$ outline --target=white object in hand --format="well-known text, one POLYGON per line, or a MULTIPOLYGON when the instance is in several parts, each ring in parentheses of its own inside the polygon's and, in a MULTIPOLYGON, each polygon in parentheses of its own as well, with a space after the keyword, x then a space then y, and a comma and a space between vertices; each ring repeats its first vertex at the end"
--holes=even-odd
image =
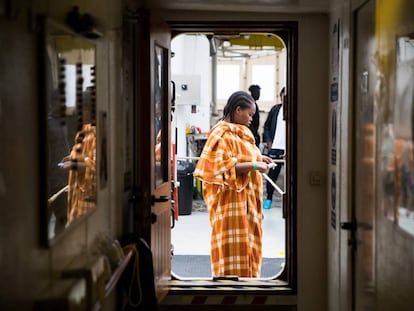
POLYGON ((269 163, 268 164, 268 169, 272 169, 276 167, 276 164, 273 162, 269 163))

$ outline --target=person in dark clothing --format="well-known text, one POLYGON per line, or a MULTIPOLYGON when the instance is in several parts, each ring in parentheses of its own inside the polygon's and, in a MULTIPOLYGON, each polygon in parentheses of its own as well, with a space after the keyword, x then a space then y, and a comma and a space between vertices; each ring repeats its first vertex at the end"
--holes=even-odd
POLYGON ((260 140, 260 136, 258 132, 259 125, 260 123, 260 119, 259 108, 257 104, 257 101, 260 97, 260 89, 261 89, 259 85, 250 85, 248 90, 253 98, 254 98, 256 107, 256 111, 252 118, 252 121, 249 127, 252 132, 255 139, 255 143, 259 148, 260 140))
MULTIPOLYGON (((263 138, 263 142, 268 151, 268 156, 273 159, 283 159, 285 152, 285 125, 283 105, 286 93, 284 86, 279 94, 280 98, 280 103, 273 106, 270 110, 264 125, 263 138)), ((270 209, 274 192, 274 188, 269 181, 266 181, 266 185, 267 197, 263 204, 263 209, 270 209)), ((277 163, 274 169, 270 170, 268 174, 272 181, 276 182, 280 173, 283 163, 277 163)))

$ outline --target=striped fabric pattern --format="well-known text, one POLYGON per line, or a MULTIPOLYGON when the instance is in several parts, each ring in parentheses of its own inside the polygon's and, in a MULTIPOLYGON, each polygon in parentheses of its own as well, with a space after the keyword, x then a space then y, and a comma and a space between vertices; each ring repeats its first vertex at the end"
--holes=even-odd
POLYGON ((194 176, 203 182, 203 196, 209 212, 209 217, 212 228, 211 243, 211 265, 213 276, 236 275, 240 277, 259 277, 262 258, 262 175, 256 171, 250 171, 246 173, 236 175, 235 164, 241 162, 262 161, 261 153, 255 144, 254 137, 247 126, 221 121, 209 131, 208 138, 194 172, 194 176))

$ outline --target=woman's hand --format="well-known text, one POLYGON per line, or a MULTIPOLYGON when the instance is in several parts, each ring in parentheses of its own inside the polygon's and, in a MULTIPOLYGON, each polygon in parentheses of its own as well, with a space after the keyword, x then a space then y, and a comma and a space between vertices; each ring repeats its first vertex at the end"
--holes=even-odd
POLYGON ((252 167, 256 170, 257 170, 262 173, 268 173, 269 170, 274 168, 275 165, 273 161, 270 157, 263 155, 262 156, 262 162, 252 162, 256 164, 252 167))
POLYGON ((271 165, 268 165, 273 163, 273 161, 270 157, 263 155, 262 156, 262 161, 244 162, 238 163, 235 165, 236 173, 245 173, 253 170, 258 171, 261 173, 267 173, 271 167, 271 165))
POLYGON ((273 163, 273 161, 270 157, 263 155, 262 156, 263 163, 264 162, 268 164, 273 163))
POLYGON ((261 173, 267 173, 269 169, 268 164, 269 163, 263 162, 252 162, 254 163, 253 166, 254 170, 256 170, 260 172, 261 173))
POLYGON ((58 162, 58 166, 63 170, 67 171, 71 169, 72 167, 72 162, 69 157, 65 157, 59 164, 58 162))
POLYGON ((65 157, 58 165, 61 169, 67 171, 76 169, 77 170, 81 172, 84 172, 86 167, 86 163, 83 161, 78 161, 80 160, 74 161, 69 158, 71 157, 65 157))

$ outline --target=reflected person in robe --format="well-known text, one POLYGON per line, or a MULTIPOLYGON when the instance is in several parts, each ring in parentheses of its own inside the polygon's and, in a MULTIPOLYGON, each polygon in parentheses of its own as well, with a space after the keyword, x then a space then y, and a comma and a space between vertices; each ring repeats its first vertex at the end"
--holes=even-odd
POLYGON ((62 168, 69 170, 68 185, 68 207, 67 214, 68 220, 67 224, 71 223, 84 214, 96 206, 97 185, 96 178, 96 127, 92 118, 92 111, 91 88, 83 93, 82 112, 82 125, 80 130, 75 134, 75 142, 69 155, 62 160, 62 168))
POLYGON ((260 272, 262 260, 262 173, 268 173, 268 164, 272 162, 271 158, 262 155, 255 143, 255 139, 249 127, 256 109, 255 100, 247 92, 237 91, 230 96, 224 109, 223 118, 209 131, 207 140, 194 171, 194 176, 203 182, 203 196, 209 213, 210 223, 212 228, 211 237, 211 268, 214 277, 228 276, 251 277, 260 277, 260 272))
POLYGON ((161 131, 160 129, 156 137, 155 146, 155 159, 157 162, 161 161, 161 131))

